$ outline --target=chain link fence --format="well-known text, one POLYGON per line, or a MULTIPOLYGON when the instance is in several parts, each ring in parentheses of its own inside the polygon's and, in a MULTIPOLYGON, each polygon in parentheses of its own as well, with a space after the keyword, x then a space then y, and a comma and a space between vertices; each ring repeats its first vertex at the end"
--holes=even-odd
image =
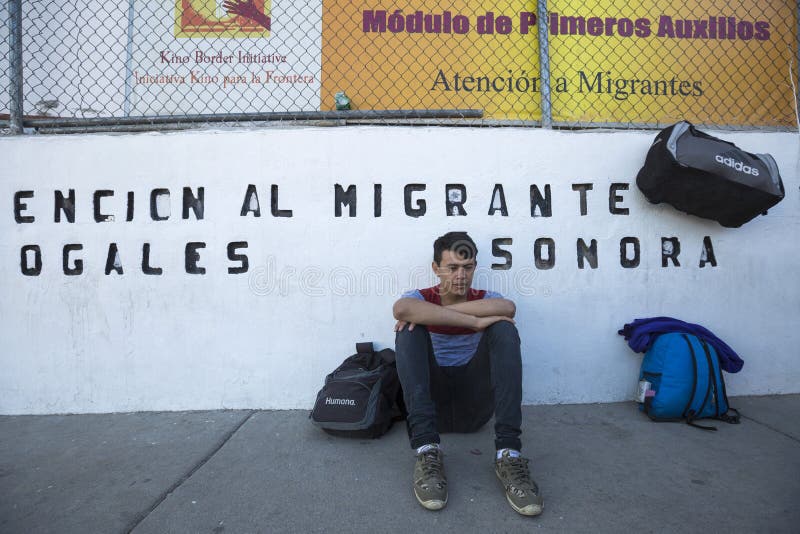
POLYGON ((0 7, 0 16, 6 22, 0 42, 0 83, 9 89, 0 95, 0 125, 6 132, 130 128, 148 129, 207 123, 250 123, 256 121, 319 121, 580 127, 658 128, 683 119, 702 125, 727 128, 796 129, 795 113, 798 47, 798 1, 741 1, 705 0, 683 4, 661 0, 567 0, 456 2, 425 0, 412 3, 351 0, 151 0, 6 0, 0 7))

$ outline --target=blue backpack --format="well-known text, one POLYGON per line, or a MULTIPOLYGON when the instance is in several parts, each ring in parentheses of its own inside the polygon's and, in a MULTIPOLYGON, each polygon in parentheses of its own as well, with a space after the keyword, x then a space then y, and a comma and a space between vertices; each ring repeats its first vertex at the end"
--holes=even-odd
POLYGON ((716 427, 695 424, 696 419, 711 418, 734 424, 740 423, 739 411, 729 406, 724 381, 715 349, 703 340, 691 334, 679 333, 666 333, 658 336, 646 353, 641 366, 640 379, 649 382, 650 386, 640 407, 653 421, 684 421, 693 426, 708 430, 717 430, 716 427))

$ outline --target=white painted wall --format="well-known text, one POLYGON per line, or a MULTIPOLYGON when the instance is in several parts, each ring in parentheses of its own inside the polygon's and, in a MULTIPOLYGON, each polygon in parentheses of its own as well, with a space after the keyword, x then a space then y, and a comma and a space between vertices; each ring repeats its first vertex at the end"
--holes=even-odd
POLYGON ((796 135, 781 133, 721 133, 748 151, 773 153, 781 169, 788 195, 770 213, 734 230, 646 202, 634 183, 654 132, 573 133, 528 129, 409 128, 347 127, 185 132, 165 134, 0 137, 1 255, 0 410, 2 414, 239 408, 309 408, 324 377, 361 340, 375 340, 380 348, 393 345, 391 304, 404 288, 430 285, 431 243, 436 236, 453 229, 469 230, 479 245, 479 286, 492 286, 516 301, 523 346, 525 403, 612 402, 632 398, 640 359, 615 332, 637 317, 668 315, 707 326, 735 348, 746 362, 741 373, 727 376, 729 395, 800 392, 800 328, 798 146, 796 135), (358 217, 334 217, 333 188, 335 183, 358 185, 358 217), (205 219, 181 219, 181 192, 183 187, 205 187, 205 219), (427 215, 415 219, 404 215, 403 185, 426 183, 427 215), (76 223, 54 223, 53 190, 76 189, 76 223), (468 190, 466 217, 446 217, 444 189, 447 183, 464 183, 468 190), (556 267, 542 272, 534 267, 532 248, 537 237, 551 237, 556 243, 556 267), (552 187, 553 217, 530 217, 529 186, 552 187), (619 262, 619 240, 628 235, 641 239, 642 262, 637 269, 623 269, 619 262), (248 241, 249 273, 228 275, 227 242, 248 241), (149 218, 149 192, 156 187, 170 189, 171 218, 158 222, 149 218), (513 268, 492 272, 491 239, 512 237, 513 268), (599 269, 577 269, 576 238, 598 239, 599 269), (20 247, 38 243, 44 259, 40 277, 20 274, 20 247), (82 242, 83 275, 64 276, 61 265, 62 246, 82 242), (207 274, 193 275, 184 272, 184 246, 188 241, 206 241, 200 262, 207 274), (681 267, 661 268, 661 236, 681 238, 681 267), (612 182, 630 182, 631 190, 622 193, 629 216, 609 214, 607 189, 612 182), (102 200, 103 211, 117 216, 113 222, 94 223, 91 197, 97 189, 113 189, 116 196, 102 200), (28 225, 14 222, 13 196, 19 190, 34 190, 25 213, 37 219, 28 225), (262 218, 238 215, 249 183, 258 187, 262 218), (504 184, 510 216, 487 215, 494 183, 504 184), (152 264, 164 268, 163 276, 146 276, 140 271, 142 243, 152 245, 152 264), (124 275, 103 273, 110 242, 118 243, 124 275), (588 195, 588 215, 580 217, 572 183, 594 183, 588 195), (270 216, 270 184, 280 185, 279 208, 294 210, 292 219, 270 216), (718 265, 698 268, 703 237, 711 236, 718 265), (374 218, 372 184, 383 184, 383 214, 374 218), (135 192, 135 220, 125 222, 126 192, 135 192))

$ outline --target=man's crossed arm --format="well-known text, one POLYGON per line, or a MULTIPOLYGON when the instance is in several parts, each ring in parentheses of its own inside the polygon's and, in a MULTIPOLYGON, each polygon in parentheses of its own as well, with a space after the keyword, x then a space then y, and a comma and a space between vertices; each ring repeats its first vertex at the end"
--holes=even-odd
POLYGON ((401 298, 393 305, 393 314, 397 322, 395 326, 395 331, 401 331, 407 324, 410 331, 414 329, 414 324, 452 326, 469 328, 477 331, 481 331, 498 321, 504 320, 514 323, 513 318, 515 314, 515 306, 512 301, 500 298, 493 298, 470 301, 446 306, 441 306, 417 299, 411 298, 401 298))

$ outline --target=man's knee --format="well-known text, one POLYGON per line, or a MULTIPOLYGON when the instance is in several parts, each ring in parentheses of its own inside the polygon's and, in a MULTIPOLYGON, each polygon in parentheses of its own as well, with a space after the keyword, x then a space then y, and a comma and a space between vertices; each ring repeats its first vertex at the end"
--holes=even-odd
POLYGON ((504 320, 500 320, 487 327, 486 332, 491 342, 511 342, 519 344, 520 342, 519 334, 515 324, 504 320))
POLYGON ((429 335, 425 326, 416 325, 413 330, 409 330, 407 326, 396 333, 395 348, 397 354, 406 353, 409 351, 416 352, 427 349, 429 341, 429 335))

